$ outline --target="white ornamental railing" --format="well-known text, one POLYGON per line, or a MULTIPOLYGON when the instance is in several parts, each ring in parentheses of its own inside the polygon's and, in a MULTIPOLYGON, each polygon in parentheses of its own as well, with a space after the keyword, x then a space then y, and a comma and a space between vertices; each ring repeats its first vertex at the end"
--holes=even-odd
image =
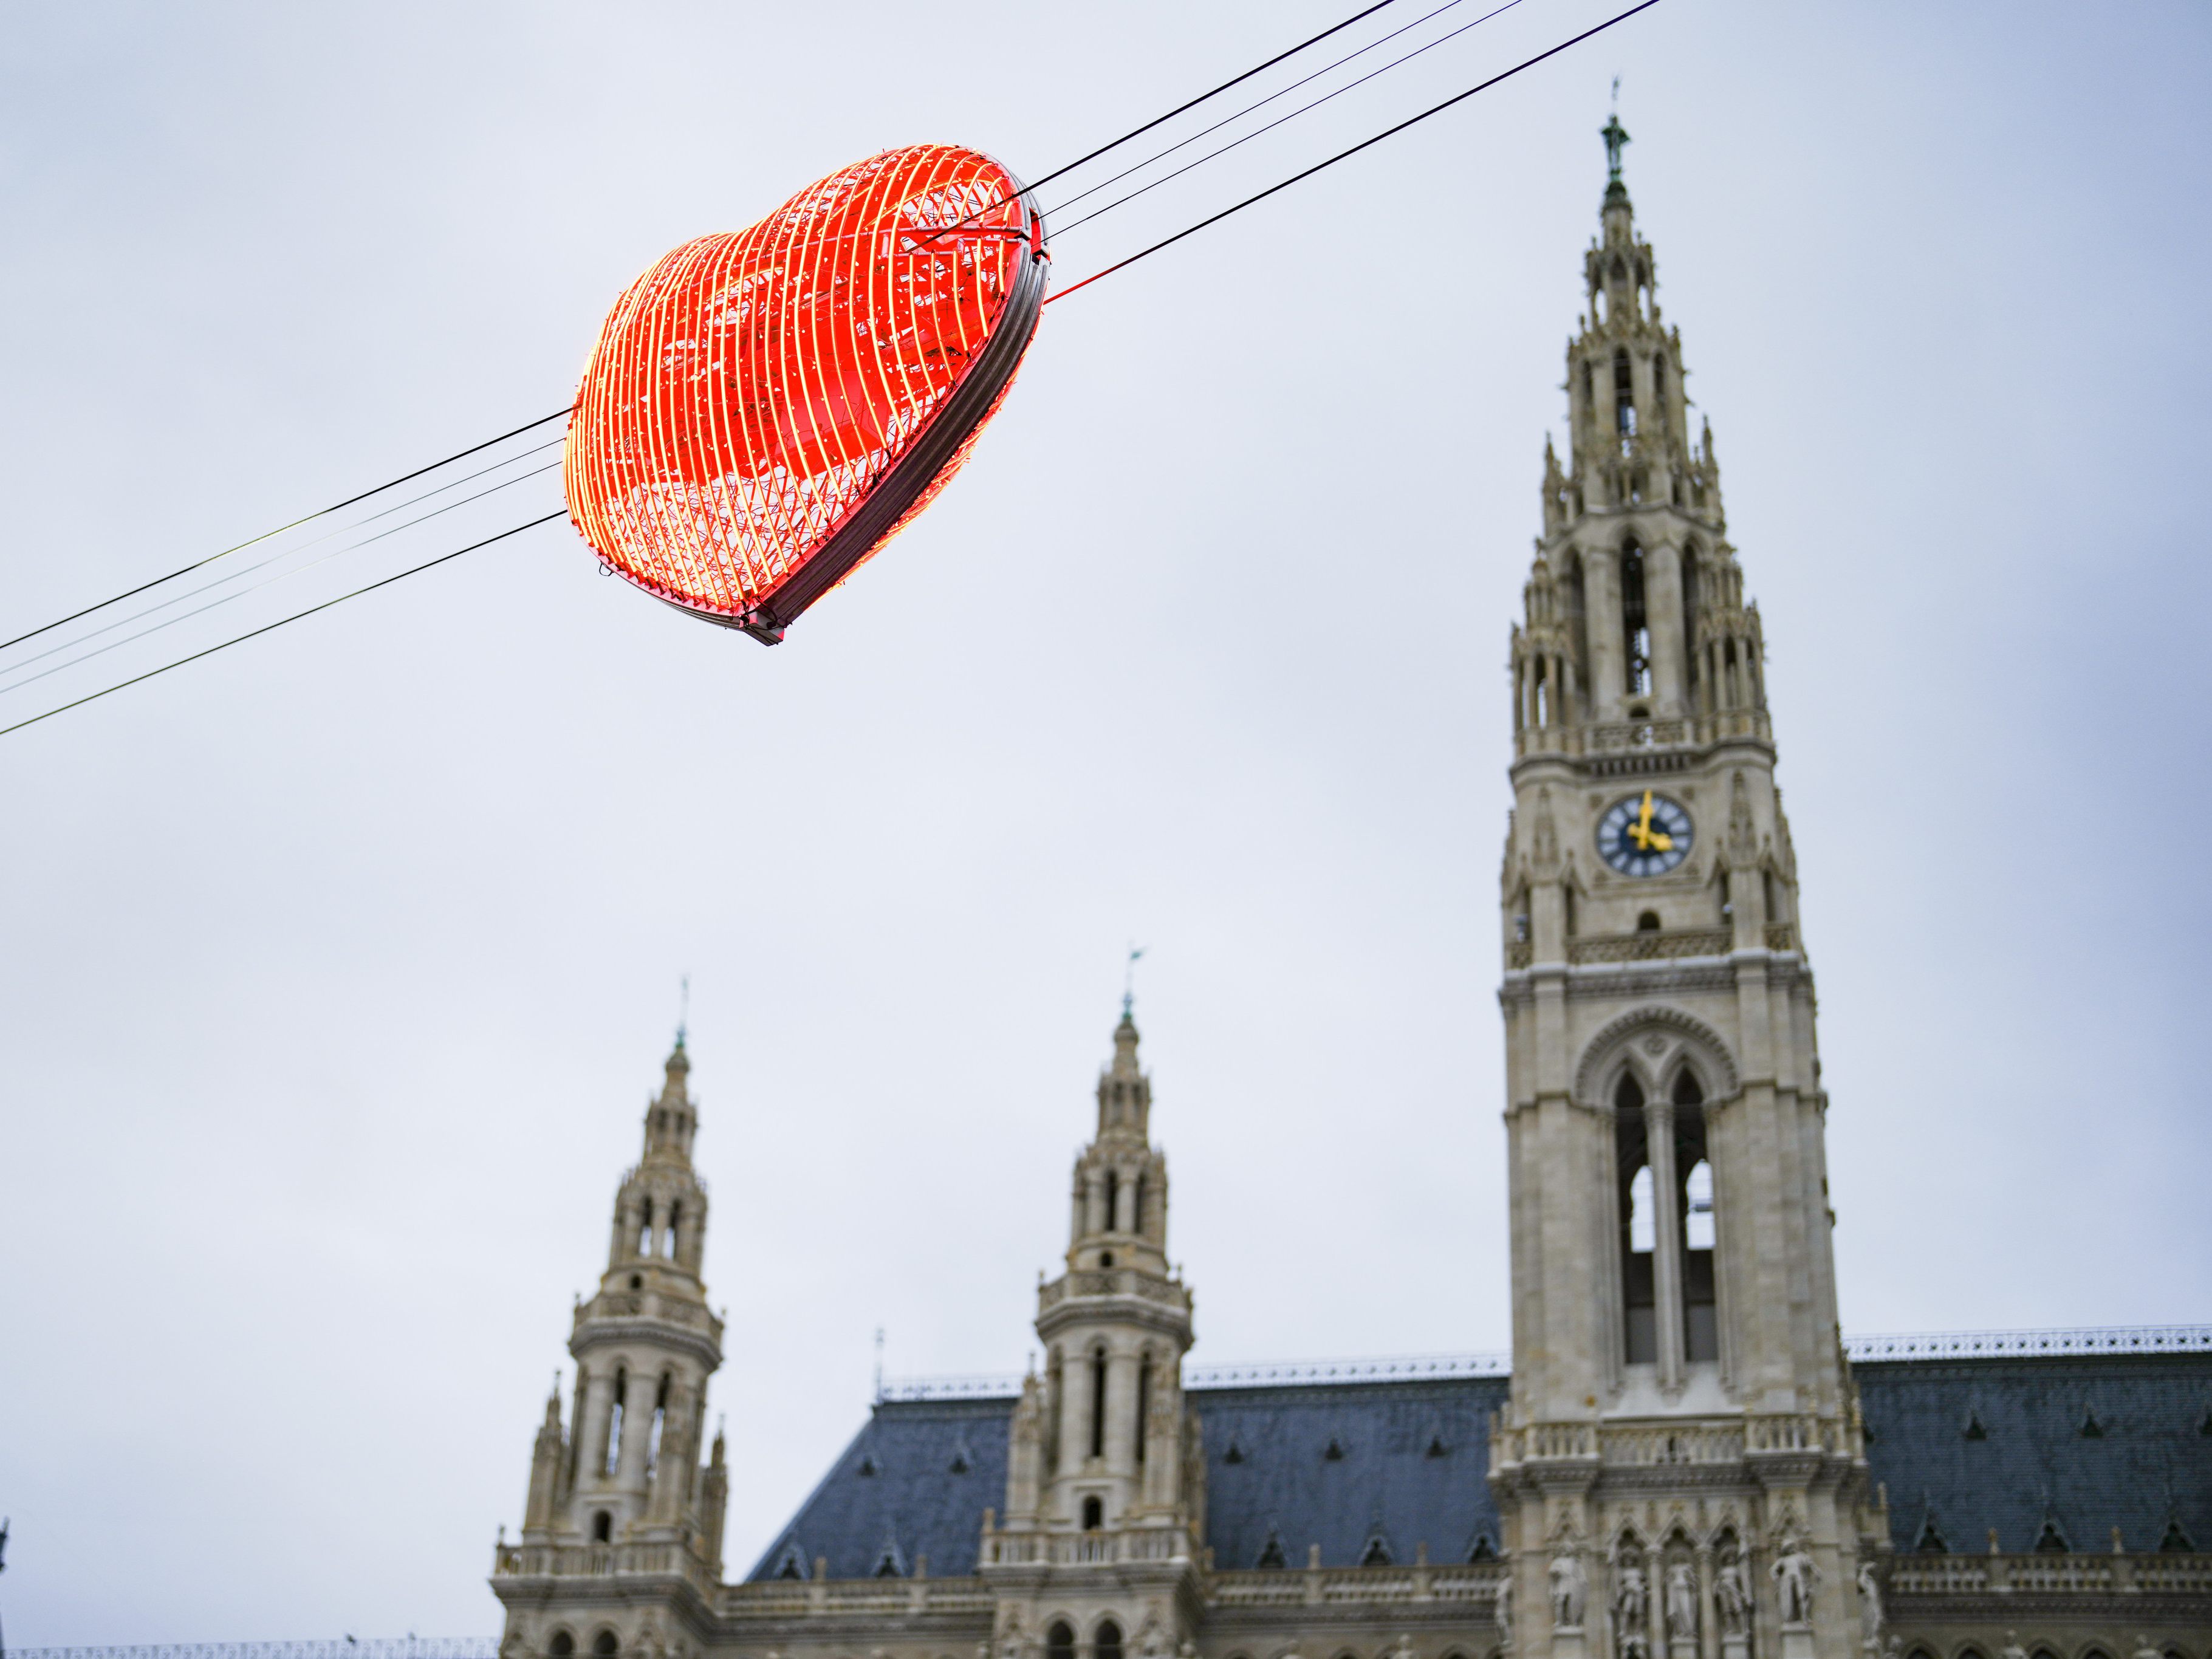
MULTIPOLYGON (((1854 1362, 1929 1361, 1988 1358, 2212 1352, 2212 1325, 2160 1325, 1844 1336, 1844 1353, 1854 1362)), ((1331 1385, 1510 1376, 1511 1354, 1495 1352, 1360 1359, 1193 1365, 1184 1372, 1183 1387, 1193 1391, 1248 1387, 1331 1385)), ((1023 1380, 1018 1374, 885 1379, 878 1399, 901 1401, 1018 1397, 1023 1380)))

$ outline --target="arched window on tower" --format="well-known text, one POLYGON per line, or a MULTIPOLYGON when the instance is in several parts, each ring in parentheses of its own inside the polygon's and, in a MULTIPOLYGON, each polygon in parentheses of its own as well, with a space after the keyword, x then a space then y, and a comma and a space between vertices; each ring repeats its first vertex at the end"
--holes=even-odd
POLYGON ((1074 1634, 1071 1626, 1064 1621, 1056 1621, 1049 1626, 1046 1634, 1046 1659, 1074 1659, 1074 1634))
POLYGON ((1147 1200, 1147 1177, 1141 1170, 1134 1178, 1132 1202, 1131 1231, 1144 1237, 1147 1232, 1146 1203, 1147 1200))
POLYGON ((626 1407, 627 1374, 625 1370, 618 1369, 614 1378, 613 1401, 611 1411, 604 1473, 610 1475, 615 1473, 620 1455, 626 1407))
POLYGON ((650 1256, 653 1252, 653 1225, 652 1200, 649 1196, 641 1200, 637 1253, 641 1256, 650 1256))
POLYGON ((1120 1195, 1120 1183, 1117 1173, 1110 1170, 1106 1171, 1103 1178, 1104 1214, 1105 1231, 1119 1231, 1117 1209, 1120 1195))
POLYGON ((671 1375, 664 1373, 658 1386, 652 1419, 649 1426, 647 1452, 647 1473, 649 1479, 657 1473, 659 1455, 663 1441, 672 1380, 671 1375))
POLYGON ((1632 696, 1648 696, 1651 689, 1651 640, 1646 608, 1644 559, 1640 546, 1632 538, 1623 547, 1620 565, 1626 693, 1632 696))
POLYGON ((665 1255, 672 1260, 678 1255, 678 1230, 681 1218, 681 1200, 674 1200, 670 1204, 665 1229, 665 1255))
POLYGON ((1141 1467, 1146 1461, 1146 1427, 1152 1397, 1152 1366, 1150 1354, 1140 1357, 1137 1378, 1137 1394, 1134 1430, 1134 1461, 1141 1467))
POLYGON ((1644 1093, 1633 1075, 1623 1075, 1614 1094, 1620 1248, 1622 1280, 1625 1359, 1631 1364, 1652 1364, 1657 1359, 1655 1255, 1656 1238, 1656 1207, 1644 1110, 1644 1093))
POLYGON ((1662 351, 1654 355, 1652 364, 1652 377, 1655 418, 1663 418, 1666 410, 1666 358, 1662 351))
POLYGON ((1533 698, 1534 724, 1539 727, 1549 726, 1553 720, 1553 705, 1551 690, 1547 673, 1547 659, 1540 655, 1531 659, 1530 669, 1533 678, 1533 698))
POLYGON ((1091 1360, 1091 1389, 1090 1434, 1090 1455, 1096 1457, 1103 1455, 1107 1401, 1108 1365, 1105 1351, 1102 1348, 1094 1352, 1091 1360))
POLYGON ((1633 399, 1632 378, 1629 355, 1624 348, 1616 350, 1613 359, 1613 374, 1616 428, 1625 452, 1629 440, 1634 436, 1637 429, 1637 413, 1633 399))
POLYGON ((1123 1634, 1118 1624, 1109 1620, 1101 1624, 1097 1630, 1094 1644, 1094 1659, 1123 1659, 1123 1634))
POLYGON ((1692 1362, 1717 1360, 1718 1352, 1715 1261, 1714 1183, 1707 1148, 1702 1089, 1695 1075, 1686 1068, 1677 1076, 1672 1091, 1675 1147, 1674 1165, 1682 1186, 1676 1196, 1676 1212, 1682 1218, 1681 1292, 1682 1296, 1684 1357, 1692 1362))

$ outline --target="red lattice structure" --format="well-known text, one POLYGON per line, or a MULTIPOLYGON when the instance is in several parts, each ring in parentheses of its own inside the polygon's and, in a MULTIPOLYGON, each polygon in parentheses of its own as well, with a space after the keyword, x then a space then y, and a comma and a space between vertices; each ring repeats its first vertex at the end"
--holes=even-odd
POLYGON ((1005 395, 1036 325, 1047 274, 1040 219, 1020 183, 994 159, 962 147, 921 145, 884 152, 808 186, 747 231, 705 236, 669 252, 634 283, 610 313, 586 368, 568 433, 564 477, 572 521, 610 568, 667 604, 774 644, 793 618, 885 544, 957 472, 1005 395))

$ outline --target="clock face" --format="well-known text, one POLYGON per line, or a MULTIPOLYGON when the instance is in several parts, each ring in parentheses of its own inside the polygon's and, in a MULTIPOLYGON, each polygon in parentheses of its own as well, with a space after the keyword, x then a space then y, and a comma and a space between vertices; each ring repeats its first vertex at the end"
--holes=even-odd
POLYGON ((1608 866, 1626 875, 1645 878, 1671 871, 1681 863, 1692 848, 1694 830, 1689 815, 1680 805, 1665 796, 1646 791, 1616 802, 1601 819, 1597 832, 1598 849, 1608 866))

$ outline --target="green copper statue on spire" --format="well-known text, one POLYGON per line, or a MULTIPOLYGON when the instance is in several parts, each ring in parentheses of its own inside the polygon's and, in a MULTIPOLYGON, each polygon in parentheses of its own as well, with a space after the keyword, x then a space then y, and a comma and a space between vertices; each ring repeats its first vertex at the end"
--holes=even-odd
POLYGON ((1606 144, 1608 170, 1608 182, 1611 186, 1621 184, 1621 149, 1630 140, 1630 135, 1619 123, 1617 111, 1611 114, 1601 134, 1606 144))

